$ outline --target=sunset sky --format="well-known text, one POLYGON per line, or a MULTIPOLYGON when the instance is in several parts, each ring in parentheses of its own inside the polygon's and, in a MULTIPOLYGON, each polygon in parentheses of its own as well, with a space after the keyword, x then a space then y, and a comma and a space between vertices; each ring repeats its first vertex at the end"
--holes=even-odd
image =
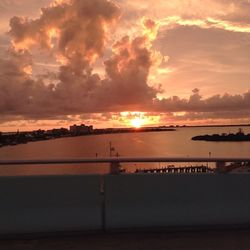
POLYGON ((96 127, 115 127, 184 124, 189 125, 250 123, 250 0, 132 0, 56 0, 0 0, 0 131, 31 130, 40 128, 47 129, 54 127, 67 127, 71 124, 78 123, 92 124, 96 127))

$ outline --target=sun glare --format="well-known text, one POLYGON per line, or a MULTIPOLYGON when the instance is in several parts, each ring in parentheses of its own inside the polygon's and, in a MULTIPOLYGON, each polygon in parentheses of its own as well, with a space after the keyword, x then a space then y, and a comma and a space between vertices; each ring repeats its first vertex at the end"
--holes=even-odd
POLYGON ((142 126, 143 122, 143 121, 140 117, 136 117, 130 121, 131 125, 136 128, 140 128, 142 126))
POLYGON ((159 125, 160 121, 160 115, 156 114, 149 113, 145 112, 136 111, 132 112, 128 111, 123 111, 125 112, 120 112, 118 117, 116 116, 115 115, 114 119, 119 121, 119 122, 127 127, 139 128, 149 126, 154 126, 159 125))

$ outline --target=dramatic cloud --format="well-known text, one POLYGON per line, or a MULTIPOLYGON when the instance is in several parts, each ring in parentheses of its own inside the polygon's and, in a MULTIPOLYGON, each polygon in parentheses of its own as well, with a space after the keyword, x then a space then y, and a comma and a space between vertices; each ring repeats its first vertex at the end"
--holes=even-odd
POLYGON ((161 18, 169 16, 180 16, 185 19, 205 19, 209 17, 221 19, 229 21, 233 21, 245 23, 249 23, 249 10, 250 4, 248 0, 184 0, 171 0, 173 1, 158 0, 156 5, 154 0, 147 0, 143 1, 137 0, 132 1, 116 0, 119 4, 121 4, 126 11, 130 17, 138 18, 142 15, 145 15, 156 18, 161 18))
POLYGON ((113 46, 113 56, 104 62, 107 75, 107 79, 103 80, 101 88, 98 91, 97 100, 103 100, 103 105, 110 109, 119 111, 126 110, 134 110, 141 109, 142 104, 146 105, 151 103, 152 99, 156 97, 156 93, 160 90, 148 85, 148 78, 152 67, 159 64, 163 59, 162 55, 151 49, 151 41, 155 38, 157 31, 157 25, 151 20, 144 20, 144 35, 135 38, 131 40, 128 36, 124 37, 113 46))
POLYGON ((194 89, 192 95, 187 99, 184 98, 182 99, 177 96, 165 99, 159 100, 156 99, 154 102, 156 110, 162 112, 220 112, 224 111, 233 113, 235 111, 250 111, 250 90, 242 95, 231 95, 227 94, 221 95, 215 95, 206 99, 203 99, 199 92, 199 89, 194 89))
MULTIPOLYGON (((52 85, 46 85, 40 80, 36 80, 36 81, 31 78, 32 70, 32 62, 31 55, 26 51, 24 51, 17 53, 14 51, 10 51, 6 59, 0 59, 0 66, 1 70, 0 75, 0 109, 1 115, 18 115, 22 116, 37 115, 42 112, 45 113, 50 110, 46 103, 50 104, 52 100, 50 95, 52 87, 52 85)), ((48 113, 46 114, 49 116, 52 114, 48 113)))
MULTIPOLYGON (((100 120, 98 121, 116 120, 123 124, 128 117, 123 115, 125 111, 135 116, 139 110, 145 118, 148 111, 154 113, 153 118, 149 122, 161 123, 159 116, 165 114, 172 119, 202 120, 206 117, 230 117, 244 120, 250 110, 249 73, 250 62, 246 52, 250 52, 250 28, 248 20, 249 15, 244 9, 250 6, 249 1, 243 1, 206 0, 202 2, 198 0, 182 1, 160 1, 155 8, 151 0, 138 4, 138 0, 133 1, 83 0, 60 0, 52 2, 43 0, 47 7, 42 8, 39 16, 30 18, 15 16, 10 19, 10 29, 8 33, 12 43, 4 54, 8 40, 4 35, 0 42, 0 88, 0 102, 1 124, 13 120, 56 120, 77 121, 84 117, 89 121, 100 120), (95 69, 97 65, 103 68, 102 73, 95 69), (47 69, 43 72, 38 70, 39 66, 47 69), (205 94, 201 96, 199 89, 205 94), (190 96, 190 89, 194 89, 190 96)), ((0 12, 5 13, 11 4, 17 6, 19 2, 15 0, 5 1, 0 4, 0 12)), ((36 0, 33 5, 39 6, 36 0)))
MULTIPOLYGON (((17 63, 12 54, 1 64, 6 65, 10 64, 17 68, 19 76, 18 80, 9 73, 9 81, 13 84, 6 90, 4 102, 0 106, 2 112, 8 114, 10 110, 7 105, 11 105, 13 114, 28 117, 44 118, 63 114, 67 115, 88 112, 97 112, 131 110, 141 108, 141 103, 149 105, 159 90, 148 85, 148 77, 151 69, 164 59, 161 55, 152 49, 152 42, 157 34, 157 24, 147 18, 142 21, 142 34, 134 38, 124 37, 113 45, 112 51, 113 55, 104 62, 106 77, 102 80, 99 75, 92 73, 92 64, 96 58, 102 55, 106 42, 107 25, 116 21, 119 16, 119 10, 117 6, 106 0, 86 1, 75 0, 53 5, 44 9, 39 19, 31 20, 15 17, 10 20, 11 29, 9 33, 13 39, 14 55, 22 59, 33 46, 53 52, 61 64, 56 81, 52 84, 46 84, 48 79, 42 78, 38 80, 32 78, 32 60, 24 65, 17 63), (12 97, 19 92, 23 93, 18 102, 12 97)), ((6 73, 3 69, 1 85, 6 85, 6 73)))
POLYGON ((76 0, 70 1, 61 1, 43 9, 39 19, 30 20, 26 18, 14 17, 10 20, 10 34, 13 39, 14 48, 28 49, 33 45, 49 49, 53 47, 53 38, 56 38, 56 48, 60 54, 65 57, 66 60, 71 60, 73 56, 81 57, 85 60, 90 61, 97 56, 102 55, 106 39, 106 28, 119 17, 120 13, 118 7, 112 3, 106 0, 88 0, 84 1, 76 0))
POLYGON ((212 28, 216 28, 225 30, 229 31, 246 33, 250 33, 250 25, 248 24, 237 23, 218 19, 213 18, 209 17, 205 19, 184 19, 179 16, 172 16, 160 20, 161 27, 162 26, 167 26, 164 28, 169 28, 173 29, 174 25, 191 26, 197 26, 206 29, 212 28))

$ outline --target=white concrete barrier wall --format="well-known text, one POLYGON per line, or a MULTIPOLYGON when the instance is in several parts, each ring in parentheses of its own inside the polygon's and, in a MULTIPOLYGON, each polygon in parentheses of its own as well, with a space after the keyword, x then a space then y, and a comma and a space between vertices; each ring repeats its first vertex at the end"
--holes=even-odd
POLYGON ((98 230, 102 229, 102 200, 100 192, 100 176, 96 175, 89 175, 79 176, 43 176, 21 177, 0 177, 0 234, 41 233, 67 231, 90 230, 98 230))
POLYGON ((250 174, 168 174, 164 175, 156 174, 135 174, 133 175, 124 175, 116 176, 109 175, 105 177, 105 220, 107 229, 116 229, 156 227, 194 226, 250 224, 250 174))

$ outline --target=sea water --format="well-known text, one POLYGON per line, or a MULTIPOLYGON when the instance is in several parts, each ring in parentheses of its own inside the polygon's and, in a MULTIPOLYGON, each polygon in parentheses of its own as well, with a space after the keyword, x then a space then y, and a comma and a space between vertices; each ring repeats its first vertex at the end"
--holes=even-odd
MULTIPOLYGON (((113 155, 118 155, 124 157, 218 157, 250 157, 250 142, 218 142, 196 141, 191 140, 192 136, 207 134, 236 133, 240 127, 185 127, 181 128, 176 128, 176 131, 156 132, 141 132, 135 133, 113 134, 93 135, 55 139, 51 140, 34 142, 13 146, 9 146, 0 148, 0 160, 7 160, 38 159, 59 159, 93 157, 108 157, 110 153, 110 142, 114 148, 113 155)), ((35 174, 39 175, 56 174, 78 174, 107 173, 110 167, 106 164, 76 164, 64 165, 40 165, 18 166, 0 166, 0 175, 31 175, 35 174)), ((159 163, 151 163, 146 165, 129 163, 131 164, 124 164, 128 171, 133 171, 138 168, 149 167, 163 167, 169 164, 159 163)), ((250 133, 250 127, 242 127, 245 133, 250 133)))

